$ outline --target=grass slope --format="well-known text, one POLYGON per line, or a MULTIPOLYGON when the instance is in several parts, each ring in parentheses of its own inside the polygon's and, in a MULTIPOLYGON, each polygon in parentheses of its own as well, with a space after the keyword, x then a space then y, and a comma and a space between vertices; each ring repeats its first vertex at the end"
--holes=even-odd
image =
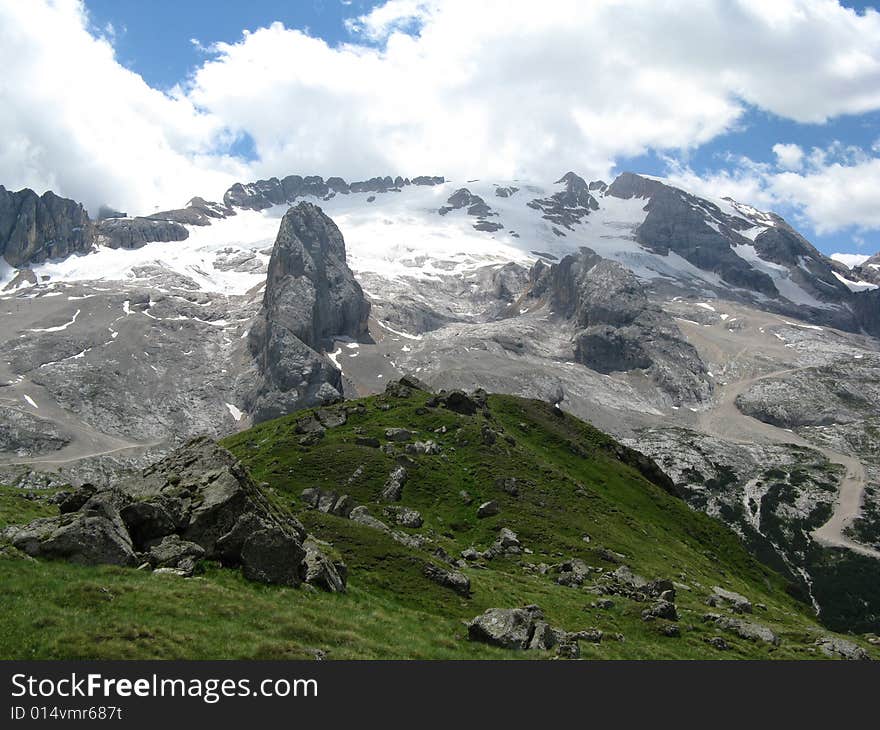
MULTIPOLYGON (((0 557, 0 658, 309 658, 319 650, 331 658, 541 658, 543 653, 506 651, 467 641, 464 623, 487 608, 539 604, 552 624, 572 631, 594 627, 625 638, 581 645, 583 657, 623 659, 686 658, 817 658, 812 642, 829 633, 818 625, 809 607, 788 595, 786 580, 750 556, 736 536, 720 523, 689 508, 619 458, 620 448, 610 437, 544 403, 505 396, 489 397, 489 415, 466 416, 425 406, 430 394, 415 391, 407 399, 384 395, 346 403, 347 424, 328 430, 318 445, 304 446, 295 426, 302 413, 267 422, 223 442, 245 464, 279 507, 293 511, 317 537, 330 542, 349 565, 349 593, 341 595, 252 584, 235 572, 208 564, 202 576, 187 580, 110 567, 94 568, 0 557), (430 536, 432 545, 424 551, 405 547, 384 534, 346 519, 305 509, 298 497, 306 486, 350 494, 384 520, 377 498, 396 459, 381 450, 354 443, 358 435, 385 441, 385 428, 406 428, 443 446, 441 454, 413 456, 401 504, 421 511, 426 523, 417 530, 403 530, 430 536), (615 569, 607 551, 623 554, 626 565, 647 578, 671 578, 691 588, 678 590, 681 638, 663 636, 660 623, 640 620, 645 604, 615 596, 610 610, 589 607, 598 597, 584 590, 556 585, 553 576, 524 569, 524 563, 555 563, 572 556, 605 570, 615 569), (440 546, 454 557, 467 547, 488 548, 502 526, 513 529, 531 554, 499 558, 465 569, 474 591, 468 600, 428 580, 421 571, 427 562, 442 563, 430 553, 440 546), (740 592, 764 607, 748 618, 771 627, 783 640, 778 647, 741 639, 701 620, 707 596, 716 585, 740 592), (502 506, 500 515, 477 520, 476 505, 493 498, 502 506), (704 640, 722 635, 732 649, 721 653, 704 640), (517 497, 502 489, 503 479, 517 479, 517 497), (485 443, 485 428, 499 435, 492 444, 485 443)), ((18 521, 55 510, 45 502, 23 505, 7 491, 0 492, 0 522, 18 521)), ((860 641, 876 657, 876 648, 860 641)))

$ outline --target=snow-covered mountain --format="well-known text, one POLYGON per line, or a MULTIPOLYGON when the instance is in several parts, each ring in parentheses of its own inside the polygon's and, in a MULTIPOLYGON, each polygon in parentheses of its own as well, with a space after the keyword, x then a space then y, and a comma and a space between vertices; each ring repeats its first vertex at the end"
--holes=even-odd
POLYGON ((819 557, 803 545, 829 545, 880 556, 880 459, 880 389, 880 262, 876 257, 851 268, 822 254, 781 217, 732 200, 701 198, 654 178, 626 173, 609 183, 585 180, 571 172, 554 181, 447 180, 437 176, 375 178, 361 182, 295 176, 233 185, 219 203, 194 197, 185 207, 140 217, 89 219, 79 204, 46 194, 0 192, 0 481, 82 481, 152 460, 176 442, 197 434, 223 435, 273 415, 351 395, 377 392, 407 372, 437 388, 472 387, 552 400, 659 460, 692 505, 724 519, 809 594, 819 557))

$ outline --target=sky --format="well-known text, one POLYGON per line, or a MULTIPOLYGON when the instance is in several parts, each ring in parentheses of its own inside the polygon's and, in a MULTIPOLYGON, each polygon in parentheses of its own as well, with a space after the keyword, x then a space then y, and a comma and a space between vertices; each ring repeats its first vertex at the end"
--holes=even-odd
POLYGON ((82 201, 93 213, 103 203, 136 215, 182 205, 194 195, 217 199, 233 182, 298 173, 361 179, 377 175, 439 174, 454 179, 532 180, 549 183, 571 169, 588 179, 611 179, 624 169, 661 176, 696 193, 736 199, 784 215, 823 251, 869 255, 880 248, 880 14, 866 4, 819 0, 503 0, 329 0, 221 2, 202 0, 0 0, 0 138, 0 185, 47 190, 82 201))

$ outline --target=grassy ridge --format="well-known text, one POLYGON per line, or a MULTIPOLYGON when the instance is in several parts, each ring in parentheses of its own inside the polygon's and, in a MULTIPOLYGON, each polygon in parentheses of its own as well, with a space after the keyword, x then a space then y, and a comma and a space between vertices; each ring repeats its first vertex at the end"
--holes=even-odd
MULTIPOLYGON (((416 391, 409 397, 377 396, 346 404, 348 423, 329 430, 316 445, 303 445, 296 424, 302 413, 269 422, 227 439, 223 444, 239 457, 279 507, 293 511, 317 537, 330 542, 349 565, 349 593, 342 595, 258 585, 243 580, 236 572, 208 565, 200 578, 185 580, 108 567, 95 568, 0 558, 0 657, 71 657, 304 658, 319 650, 331 658, 539 658, 541 653, 510 652, 468 642, 463 622, 488 608, 538 603, 552 624, 572 631, 593 627, 625 638, 581 645, 586 658, 815 658, 812 641, 828 632, 818 626, 809 608, 788 595, 786 580, 751 557, 736 536, 715 520, 692 510, 641 474, 637 464, 609 437, 543 403, 504 396, 489 397, 489 415, 466 416, 426 405, 430 395, 416 391), (386 534, 345 519, 305 509, 298 497, 306 486, 350 494, 375 516, 386 520, 376 499, 403 446, 393 455, 355 442, 358 437, 373 437, 386 444, 386 428, 409 428, 418 440, 434 439, 443 448, 440 454, 411 456, 401 504, 421 511, 425 525, 409 532, 431 537, 424 551, 405 547, 386 534), (561 586, 528 566, 576 557, 605 570, 614 570, 612 551, 645 578, 670 578, 689 588, 678 589, 681 638, 662 636, 659 623, 640 620, 645 604, 614 596, 611 609, 591 608, 598 596, 581 589, 561 586), (465 547, 488 548, 502 526, 514 529, 529 554, 499 558, 465 568, 474 592, 468 600, 428 580, 421 571, 427 562, 441 563, 432 551, 440 547, 455 558, 465 547), (763 605, 751 619, 771 627, 783 638, 780 647, 740 639, 702 621, 706 598, 715 584, 738 592, 763 605), (501 505, 500 515, 478 520, 476 505, 491 498, 501 505), (704 640, 723 635, 732 650, 720 653, 704 640), (504 490, 504 481, 516 479, 517 496, 504 490)), ((21 515, 21 506, 0 499, 1 517, 21 515)))

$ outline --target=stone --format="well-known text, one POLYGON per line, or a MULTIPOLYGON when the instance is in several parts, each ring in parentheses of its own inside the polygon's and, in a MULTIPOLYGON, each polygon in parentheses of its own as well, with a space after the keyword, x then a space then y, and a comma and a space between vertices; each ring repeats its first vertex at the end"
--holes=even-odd
POLYGON ((492 500, 482 503, 477 510, 477 517, 481 519, 498 515, 502 510, 496 501, 492 500))
POLYGON ((451 589, 456 593, 465 597, 470 597, 471 587, 469 578, 459 571, 449 571, 432 564, 426 564, 423 569, 423 574, 430 580, 444 587, 451 589))
POLYGON ((205 552, 202 547, 194 543, 183 540, 178 535, 168 535, 150 549, 148 553, 148 562, 156 568, 178 568, 192 576, 197 562, 204 557, 205 552))
POLYGON ((837 658, 847 660, 869 660, 870 656, 863 648, 853 642, 836 637, 826 636, 816 640, 815 644, 825 655, 831 658, 837 658))
POLYGON ((565 640, 561 641, 557 647, 556 654, 560 659, 580 659, 580 644, 575 640, 566 638, 565 640))
POLYGON ((379 440, 373 437, 358 436, 355 440, 356 445, 363 446, 371 448, 377 448, 381 445, 379 440))
POLYGON ((763 625, 728 616, 721 616, 717 614, 707 614, 704 618, 704 620, 712 621, 718 627, 733 633, 741 638, 753 641, 762 641, 774 645, 780 644, 780 638, 769 628, 763 625))
POLYGON ((247 537, 242 548, 241 560, 244 577, 250 580, 263 583, 291 586, 298 586, 301 582, 301 566, 306 554, 300 542, 292 535, 277 526, 272 526, 258 530, 247 537))
POLYGON ((433 439, 428 441, 422 442, 417 441, 411 444, 406 445, 405 449, 407 454, 422 455, 436 455, 442 453, 442 449, 433 439))
POLYGON ((390 532, 390 528, 384 523, 372 516, 366 506, 360 505, 351 511, 349 518, 353 521, 368 527, 385 532, 390 532))
POLYGON ((543 612, 535 606, 512 609, 490 608, 467 624, 469 640, 477 641, 508 649, 523 650, 528 648, 534 633, 536 622, 543 620, 543 612))
POLYGON ((752 613, 753 609, 750 600, 741 594, 718 587, 719 586, 713 586, 713 593, 707 601, 708 605, 715 606, 720 602, 728 603, 733 611, 737 613, 752 613), (709 604, 709 600, 714 601, 709 604))
POLYGON ((346 593, 346 583, 347 569, 344 563, 339 562, 335 563, 326 555, 319 544, 315 540, 307 539, 302 546, 305 552, 302 564, 302 571, 301 575, 303 582, 320 588, 328 592, 337 593, 346 593))
POLYGON ((528 648, 534 650, 549 650, 556 646, 558 637, 556 633, 546 621, 536 621, 532 637, 529 644, 528 648))
POLYGON ((120 515, 128 530, 134 545, 139 548, 144 546, 149 542, 170 535, 176 530, 177 526, 175 519, 168 511, 163 503, 158 502, 133 502, 123 507, 120 511, 120 515))
POLYGON ((677 610, 674 603, 663 600, 659 600, 650 607, 642 611, 642 621, 650 621, 659 618, 671 621, 678 621, 678 615, 677 610))
POLYGON ((109 514, 106 510, 84 508, 78 512, 53 518, 43 518, 24 525, 11 526, 0 532, 0 538, 7 540, 17 549, 32 557, 63 559, 75 563, 87 565, 107 564, 134 567, 137 563, 131 540, 118 515, 109 514))
POLYGON ((399 526, 415 529, 421 527, 423 523, 422 515, 416 510, 406 507, 394 507, 390 506, 384 508, 384 514, 395 522, 399 526))
POLYGON ((395 502, 401 500, 403 489, 408 477, 408 473, 405 467, 399 466, 393 470, 384 484, 380 499, 384 501, 390 501, 395 502))
POLYGON ((385 430, 385 438, 390 441, 395 442, 403 442, 410 441, 414 435, 412 431, 402 428, 389 428, 385 430))
POLYGON ((715 636, 713 637, 708 637, 704 639, 705 642, 714 648, 723 651, 729 650, 731 646, 721 637, 715 636))

